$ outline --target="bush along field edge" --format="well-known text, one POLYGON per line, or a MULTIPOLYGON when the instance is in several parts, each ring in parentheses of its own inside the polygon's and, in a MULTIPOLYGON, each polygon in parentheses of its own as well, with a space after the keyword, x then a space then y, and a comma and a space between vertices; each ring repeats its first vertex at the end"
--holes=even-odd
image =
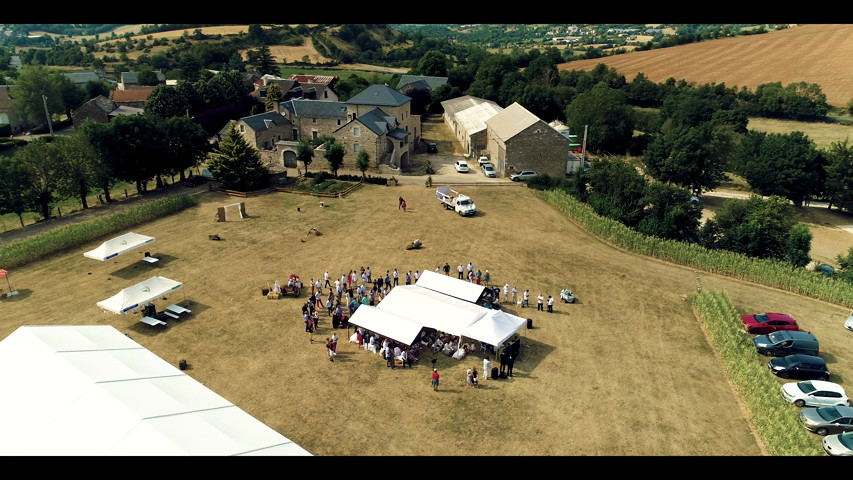
POLYGON ((12 242, 0 248, 0 264, 5 268, 15 268, 56 253, 85 244, 103 237, 183 210, 195 204, 195 200, 190 195, 180 194, 161 198, 135 206, 121 212, 89 221, 59 227, 37 235, 12 242))
POLYGON ((824 276, 779 260, 754 258, 735 252, 708 249, 700 245, 644 235, 615 220, 600 216, 588 205, 581 202, 567 193, 559 190, 548 190, 541 193, 542 198, 548 203, 569 216, 589 232, 601 239, 630 252, 648 256, 706 272, 749 281, 853 309, 853 284, 824 276))

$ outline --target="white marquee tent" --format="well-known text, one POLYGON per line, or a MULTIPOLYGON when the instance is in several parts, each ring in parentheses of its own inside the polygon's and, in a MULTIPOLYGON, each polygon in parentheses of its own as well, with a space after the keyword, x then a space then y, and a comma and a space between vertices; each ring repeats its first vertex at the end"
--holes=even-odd
POLYGON ((384 299, 375 307, 361 305, 353 314, 350 323, 409 345, 415 340, 421 329, 425 327, 499 346, 526 324, 526 319, 498 310, 491 309, 416 285, 395 286, 384 299))
POLYGON ((4 386, 0 406, 0 456, 132 456, 311 455, 305 450, 109 325, 87 325, 83 326, 22 326, 0 342, 0 382, 4 386))
POLYGON ((98 302, 97 305, 109 311, 119 314, 123 314, 172 291, 183 287, 182 283, 160 276, 155 276, 145 281, 122 290, 108 299, 98 302))
POLYGON ((135 249, 143 245, 150 243, 154 241, 154 237, 147 236, 130 232, 102 243, 99 247, 90 251, 84 253, 85 257, 94 259, 104 261, 135 249))

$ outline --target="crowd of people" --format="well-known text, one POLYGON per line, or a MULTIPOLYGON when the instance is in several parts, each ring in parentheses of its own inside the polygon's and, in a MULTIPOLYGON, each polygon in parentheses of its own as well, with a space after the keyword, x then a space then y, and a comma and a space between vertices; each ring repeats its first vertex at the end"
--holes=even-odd
MULTIPOLYGON (((410 285, 418 281, 421 274, 419 270, 402 272, 396 268, 377 274, 368 265, 333 278, 327 270, 321 277, 312 278, 306 287, 310 287, 310 295, 302 307, 303 319, 310 343, 314 343, 313 334, 320 325, 320 312, 324 311, 330 317, 332 329, 348 328, 350 319, 360 305, 376 306, 393 288, 401 284, 410 285)), ((366 351, 378 354, 390 369, 410 367, 418 362, 425 350, 432 349, 459 360, 466 358, 475 348, 474 343, 462 343, 458 336, 428 328, 423 329, 412 345, 406 345, 357 326, 348 340, 366 351)), ((470 261, 465 267, 461 263, 456 267, 458 278, 489 287, 484 298, 484 306, 491 307, 499 302, 503 293, 503 302, 520 303, 522 307, 529 307, 530 295, 529 289, 524 291, 520 302, 518 288, 505 283, 503 287, 490 285, 492 279, 489 271, 476 270, 470 261)), ((520 340, 516 337, 500 353, 500 368, 498 375, 504 378, 513 376, 513 366, 520 352, 520 340)), ((337 353, 337 334, 325 338, 325 350, 330 362, 334 362, 334 358, 337 353)), ((466 372, 466 385, 473 387, 478 387, 478 368, 469 368, 466 372)), ((547 301, 541 293, 537 298, 537 310, 543 310, 543 305, 547 305, 548 313, 553 311, 554 298, 549 296, 547 301)), ((491 371, 491 360, 485 355, 482 370, 484 378, 489 379, 491 371)), ((435 272, 449 276, 452 268, 449 263, 437 267, 435 272)), ((496 346, 482 343, 482 348, 491 355, 496 355, 496 346)), ((434 390, 438 390, 438 370, 434 368, 432 374, 434 390)))

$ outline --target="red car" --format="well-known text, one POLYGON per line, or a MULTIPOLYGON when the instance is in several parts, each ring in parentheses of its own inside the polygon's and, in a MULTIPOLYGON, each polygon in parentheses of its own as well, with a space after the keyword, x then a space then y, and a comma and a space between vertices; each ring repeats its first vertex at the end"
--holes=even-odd
POLYGON ((786 314, 774 313, 761 313, 753 315, 747 315, 742 317, 742 321, 745 329, 752 334, 765 334, 780 330, 789 330, 798 331, 799 327, 795 319, 786 314))

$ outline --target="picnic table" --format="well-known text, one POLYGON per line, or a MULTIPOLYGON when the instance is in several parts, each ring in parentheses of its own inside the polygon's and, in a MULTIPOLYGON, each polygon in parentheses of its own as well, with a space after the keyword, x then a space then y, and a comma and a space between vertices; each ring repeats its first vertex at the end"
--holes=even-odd
POLYGON ((162 325, 166 325, 166 322, 160 320, 152 317, 146 316, 140 320, 140 321, 149 325, 154 326, 162 325))
POLYGON ((166 308, 167 311, 174 313, 179 315, 185 313, 191 313, 191 310, 188 309, 180 306, 176 304, 174 304, 167 307, 166 308))
POLYGON ((150 264, 153 264, 159 261, 159 259, 155 257, 147 256, 143 258, 143 262, 144 261, 150 264))

